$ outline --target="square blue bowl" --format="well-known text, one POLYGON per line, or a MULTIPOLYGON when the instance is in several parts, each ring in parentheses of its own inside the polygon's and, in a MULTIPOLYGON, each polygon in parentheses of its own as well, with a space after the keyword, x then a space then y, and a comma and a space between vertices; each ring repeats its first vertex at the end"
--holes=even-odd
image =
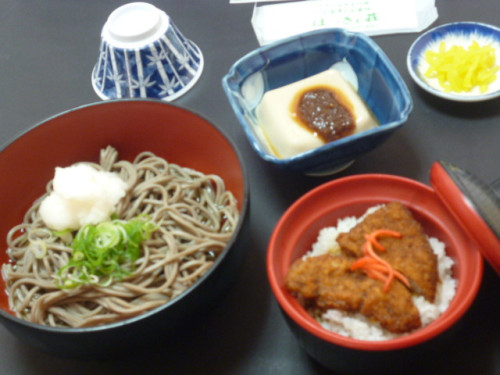
POLYGON ((397 129, 405 123, 413 107, 413 103, 407 87, 397 70, 379 46, 370 38, 363 34, 351 32, 337 27, 304 33, 258 48, 236 61, 222 80, 222 85, 229 101, 250 142, 258 154, 265 160, 283 169, 310 175, 324 175, 337 172, 349 166, 355 159, 379 146, 397 129), (371 109, 379 122, 379 126, 326 144, 318 148, 287 158, 277 158, 259 138, 258 131, 259 124, 255 109, 266 92, 308 77, 328 69, 334 64, 345 59, 350 64, 356 73, 359 84, 358 93, 371 109))

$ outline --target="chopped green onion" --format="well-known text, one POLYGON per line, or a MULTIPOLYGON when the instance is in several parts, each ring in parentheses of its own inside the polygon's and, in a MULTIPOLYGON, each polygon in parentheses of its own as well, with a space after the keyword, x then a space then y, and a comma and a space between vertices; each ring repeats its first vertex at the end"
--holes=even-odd
POLYGON ((115 220, 94 225, 86 225, 78 231, 71 245, 73 252, 70 262, 59 270, 59 287, 63 289, 74 288, 81 285, 97 284, 101 286, 106 286, 117 280, 121 281, 133 272, 135 262, 141 255, 141 247, 142 241, 148 239, 157 228, 146 216, 140 216, 129 221, 115 220))
POLYGON ((41 259, 46 255, 47 251, 47 246, 45 241, 43 240, 37 239, 39 240, 31 240, 28 246, 29 249, 37 259, 41 259))
POLYGON ((67 230, 58 231, 54 231, 53 234, 57 237, 58 237, 66 244, 68 244, 72 242, 73 238, 72 231, 69 229, 65 229, 67 230))

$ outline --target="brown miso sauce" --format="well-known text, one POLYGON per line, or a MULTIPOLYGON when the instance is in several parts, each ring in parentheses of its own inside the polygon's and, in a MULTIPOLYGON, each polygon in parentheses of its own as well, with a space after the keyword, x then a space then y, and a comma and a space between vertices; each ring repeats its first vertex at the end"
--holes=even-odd
POLYGON ((308 87, 298 93, 292 103, 291 112, 299 124, 314 133, 326 143, 345 137, 354 133, 356 125, 350 101, 340 92, 336 91, 330 87, 324 86, 308 87))

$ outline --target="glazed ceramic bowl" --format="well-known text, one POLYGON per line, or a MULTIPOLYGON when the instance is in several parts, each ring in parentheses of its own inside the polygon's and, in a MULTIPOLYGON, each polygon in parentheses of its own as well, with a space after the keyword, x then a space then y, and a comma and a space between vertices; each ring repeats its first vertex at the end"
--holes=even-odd
POLYGON ((459 46, 467 49, 475 40, 482 46, 490 45, 495 51, 497 65, 500 58, 500 28, 496 26, 474 22, 455 22, 438 26, 427 31, 417 38, 410 48, 407 57, 407 65, 409 72, 415 83, 430 94, 449 100, 461 102, 476 102, 489 100, 500 97, 500 73, 496 73, 497 79, 489 85, 488 90, 481 92, 477 87, 468 92, 445 91, 439 82, 437 78, 427 78, 425 74, 430 65, 426 62, 425 53, 430 50, 436 52, 439 50, 441 43, 445 43, 446 51, 455 46, 459 46))
POLYGON ((172 101, 187 93, 197 82, 201 76, 204 65, 203 54, 196 44, 184 36, 171 19, 165 12, 148 3, 140 2, 135 2, 120 6, 110 14, 102 30, 98 58, 92 73, 92 85, 96 93, 101 99, 134 98, 153 98, 172 101))
POLYGON ((379 146, 392 134, 405 123, 412 109, 412 99, 402 78, 387 56, 371 38, 359 33, 355 33, 342 29, 324 29, 294 36, 265 46, 251 52, 234 63, 222 81, 223 87, 234 112, 256 152, 266 161, 283 169, 314 175, 329 174, 346 167, 357 158, 379 146), (262 138, 256 111, 257 106, 266 92, 303 79, 328 69, 340 61, 346 61, 353 69, 358 82, 358 93, 364 100, 380 123, 377 127, 326 144, 318 148, 287 158, 279 158, 271 151, 262 138))
POLYGON ((432 353, 442 353, 455 337, 458 322, 470 307, 476 296, 482 280, 483 260, 476 244, 450 213, 432 188, 419 182, 398 176, 378 174, 368 174, 341 178, 321 185, 302 196, 285 212, 274 230, 269 244, 267 260, 267 271, 272 290, 288 324, 300 344, 310 356, 323 365, 340 373, 386 373, 402 368, 410 368, 424 362, 425 358, 433 358, 432 353), (285 279, 291 264, 310 250, 321 228, 338 225, 336 220, 351 216, 360 217, 369 207, 396 200, 405 204, 422 225, 426 234, 437 238, 445 244, 447 255, 454 260, 453 276, 457 281, 456 293, 448 308, 439 318, 428 325, 404 336, 382 341, 372 341, 355 339, 327 330, 314 319, 285 287, 285 279))
POLYGON ((213 266, 188 291, 164 305, 142 315, 123 321, 102 326, 82 328, 56 328, 30 323, 15 317, 8 307, 4 281, 0 279, 1 296, 0 301, 0 322, 24 343, 59 356, 81 358, 105 357, 132 350, 137 352, 153 342, 166 347, 177 343, 176 336, 198 323, 200 314, 209 312, 233 283, 244 255, 249 201, 248 180, 239 153, 223 131, 202 117, 190 111, 157 100, 112 100, 78 107, 49 118, 35 126, 2 148, 0 155, 0 173, 4 176, 0 183, 0 196, 3 215, 0 227, 1 244, 0 263, 8 262, 6 235, 10 228, 22 222, 24 215, 35 199, 44 193, 46 184, 53 176, 55 166, 66 166, 79 161, 98 161, 100 149, 112 144, 117 150, 121 159, 132 160, 140 152, 149 150, 171 162, 203 172, 217 174, 223 178, 227 189, 233 192, 238 201, 241 217, 232 238, 213 266))

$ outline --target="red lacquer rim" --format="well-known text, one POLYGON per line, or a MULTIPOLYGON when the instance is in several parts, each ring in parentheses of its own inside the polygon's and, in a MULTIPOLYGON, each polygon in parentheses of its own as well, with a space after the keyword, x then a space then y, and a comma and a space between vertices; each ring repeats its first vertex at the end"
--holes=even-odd
POLYGON ((324 184, 303 195, 287 210, 279 221, 273 233, 268 247, 267 268, 269 282, 278 302, 286 314, 296 323, 311 334, 328 342, 349 348, 372 351, 382 351, 406 348, 429 340, 444 332, 460 319, 474 301, 482 281, 483 269, 482 257, 475 244, 450 214, 431 188, 419 182, 398 176, 375 174, 366 174, 342 178, 324 184), (361 215, 369 206, 396 200, 408 206, 424 226, 424 230, 430 235, 437 237, 446 244, 448 255, 455 260, 454 275, 458 280, 457 292, 447 311, 429 325, 410 334, 394 339, 382 341, 367 341, 350 338, 327 330, 311 317, 295 298, 285 289, 284 282, 289 267, 294 260, 309 250, 311 245, 316 239, 319 229, 329 225, 336 225, 336 219, 348 216, 361 215))

